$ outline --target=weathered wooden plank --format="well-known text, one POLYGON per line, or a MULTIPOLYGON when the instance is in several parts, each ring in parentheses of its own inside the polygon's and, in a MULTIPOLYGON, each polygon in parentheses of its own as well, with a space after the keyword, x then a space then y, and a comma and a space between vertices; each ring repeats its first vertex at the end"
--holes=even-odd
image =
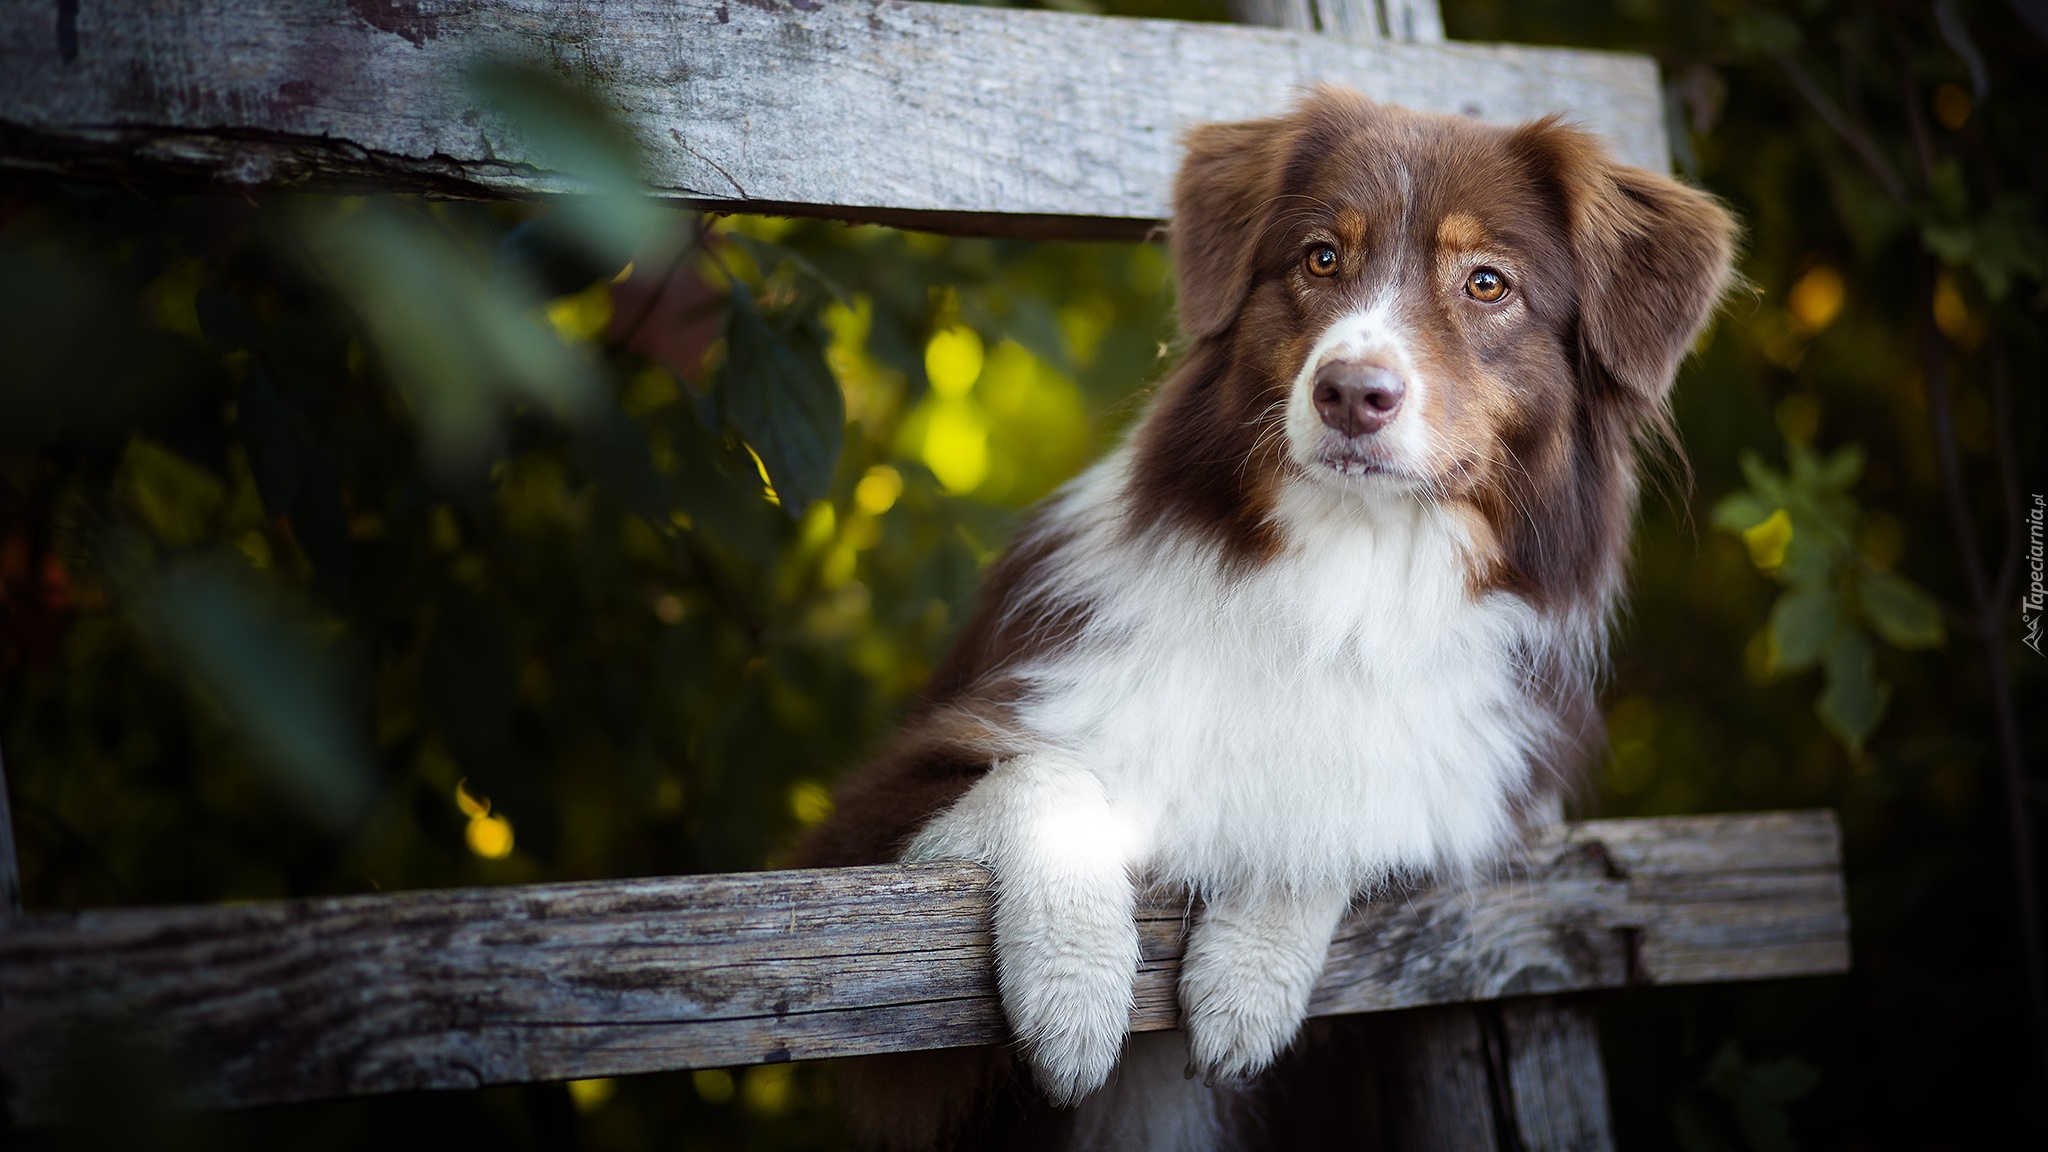
POLYGON ((1591 1010, 1585 1005, 1540 998, 1505 1002, 1498 1006, 1507 1094, 1513 1114, 1510 1120, 1524 1152, 1614 1152, 1615 1146, 1597 1031, 1591 1010))
POLYGON ((1230 9, 1239 23, 1325 33, 1358 39, 1384 38, 1410 42, 1433 42, 1445 39, 1441 15, 1437 0, 1231 0, 1230 9))
POLYGON ((1387 1105, 1387 1145, 1408 1152, 1512 1152, 1500 1146, 1498 1115, 1502 1102, 1496 1075, 1495 1036, 1489 1036, 1482 1008, 1453 1005, 1412 1015, 1393 1031, 1391 1059, 1380 1058, 1369 1063, 1387 1083, 1380 1094, 1387 1105))
MULTIPOLYGON (((400 1090, 570 1078, 998 1042, 1006 1035, 990 964, 987 873, 969 865, 930 864, 399 894, 242 905, 31 915, 0 935, 0 1084, 15 1117, 48 1118, 69 1061, 67 1039, 83 1027, 111 1027, 203 1071, 200 1102, 228 1106, 400 1090)), ((1846 970, 1847 929, 1832 815, 1805 813, 1580 823, 1546 833, 1518 865, 1483 885, 1394 895, 1356 910, 1339 932, 1311 1011, 1332 1014, 1654 983, 1788 976, 1846 970)), ((1185 902, 1145 906, 1134 1031, 1173 1028, 1185 902)))
POLYGON ((99 4, 0 4, 0 163, 14 168, 248 189, 302 184, 516 197, 571 188, 466 89, 463 71, 478 59, 524 53, 589 83, 634 126, 647 150, 648 177, 663 195, 714 207, 1035 235, 1140 235, 1164 216, 1182 126, 1272 113, 1289 105, 1302 85, 1330 78, 1386 100, 1506 122, 1558 111, 1608 136, 1628 161, 1659 169, 1667 165, 1656 65, 1646 57, 1549 48, 1348 40, 1268 29, 880 0, 108 0, 99 4))

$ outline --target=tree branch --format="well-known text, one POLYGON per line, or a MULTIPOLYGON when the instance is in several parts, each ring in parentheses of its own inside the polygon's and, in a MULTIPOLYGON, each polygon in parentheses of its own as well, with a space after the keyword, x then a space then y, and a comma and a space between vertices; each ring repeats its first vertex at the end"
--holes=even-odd
POLYGON ((1902 208, 1906 205, 1906 195, 1903 183, 1896 171, 1883 156, 1869 136, 1847 118, 1790 53, 1778 53, 1775 58, 1794 86, 1826 124, 1836 132, 1864 161, 1889 197, 1902 208))

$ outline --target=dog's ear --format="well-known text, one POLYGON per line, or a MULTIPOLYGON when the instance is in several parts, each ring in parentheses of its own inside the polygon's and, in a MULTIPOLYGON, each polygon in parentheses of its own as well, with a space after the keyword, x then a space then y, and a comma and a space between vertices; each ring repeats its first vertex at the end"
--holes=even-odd
POLYGON ((1714 198, 1669 178, 1613 162, 1594 138, 1546 119, 1521 130, 1520 141, 1562 196, 1578 277, 1581 342, 1614 379, 1650 403, 1661 403, 1671 388, 1679 364, 1730 284, 1738 225, 1714 198))
POLYGON ((1195 341, 1218 334, 1228 326, 1240 308, 1254 278, 1256 247, 1267 207, 1278 189, 1290 121, 1286 118, 1201 125, 1184 134, 1186 153, 1175 182, 1170 234, 1178 281, 1177 308, 1182 334, 1195 341))

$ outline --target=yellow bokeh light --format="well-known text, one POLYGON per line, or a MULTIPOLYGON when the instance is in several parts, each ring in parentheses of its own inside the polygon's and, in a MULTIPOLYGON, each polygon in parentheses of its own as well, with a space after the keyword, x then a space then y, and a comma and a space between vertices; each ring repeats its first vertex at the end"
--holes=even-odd
POLYGON ((816 825, 829 817, 834 809, 832 797, 823 784, 815 780, 806 779, 794 783, 789 790, 789 803, 791 812, 800 823, 806 826, 816 825))
POLYGON ((569 1081, 567 1087, 573 1104, 577 1111, 583 1113, 593 1112, 609 1101, 616 1093, 616 1081, 610 1077, 569 1081))
POLYGON ((654 792, 654 805, 657 813, 665 816, 674 815, 682 810, 685 800, 685 789, 682 781, 673 774, 665 774, 656 781, 654 792))
POLYGON ((1970 326, 1969 309, 1953 279, 1945 274, 1937 279, 1933 301, 1933 311, 1937 325, 1944 334, 1955 340, 1961 340, 1968 334, 1970 326))
POLYGON ((1942 83, 1934 90, 1933 103, 1936 117, 1944 126, 1953 131, 1958 131, 1968 122, 1972 109, 1971 98, 1962 88, 1952 83, 1942 83))
POLYGON ((858 570, 858 555, 851 543, 843 543, 828 551, 819 567, 819 582, 825 588, 836 588, 852 581, 858 570))
POLYGON ((722 1069, 705 1069, 692 1072, 692 1083, 699 1096, 707 1102, 719 1106, 729 1102, 735 1097, 735 1083, 730 1073, 722 1069))
POLYGON ((514 849, 514 837, 511 823, 502 816, 489 814, 472 817, 469 822, 465 834, 466 843, 472 852, 483 859, 498 860, 508 857, 514 849))
POLYGON ((1618 701, 1608 711, 1607 724, 1612 752, 1607 781, 1610 790, 1624 795, 1642 792, 1653 782, 1657 767, 1653 743, 1657 724, 1654 709, 1648 700, 1640 696, 1628 696, 1618 701))
POLYGON ((969 392, 980 375, 984 361, 984 347, 980 336, 971 329, 957 326, 941 330, 933 336, 926 349, 925 364, 932 391, 942 398, 953 399, 963 397, 969 392))
POLYGON ((1846 283, 1840 272, 1824 264, 1813 267, 1795 283, 1787 297, 1787 307, 1802 334, 1810 336, 1823 331, 1838 317, 1846 301, 1846 283))
POLYGON ((445 553, 457 551, 462 547, 462 533, 460 523, 453 509, 445 505, 434 505, 429 514, 430 538, 436 550, 445 553))
POLYGON ((1777 660, 1777 646, 1774 632, 1767 626, 1756 632, 1745 646, 1743 657, 1743 670, 1748 679, 1754 684, 1760 686, 1770 683, 1774 677, 1777 660))
POLYGON ((565 342, 594 342, 604 334, 612 318, 612 301, 609 283, 599 283, 584 291, 550 301, 545 308, 547 320, 565 342))
POLYGON ((1820 406, 1811 396, 1794 392, 1781 400, 1774 410, 1775 420, 1782 434, 1789 440, 1796 443, 1810 443, 1818 432, 1821 415, 1820 406))
POLYGON ((788 1064, 770 1064, 747 1069, 742 1083, 741 1096, 743 1103, 748 1110, 762 1115, 774 1115, 785 1111, 790 1101, 794 1067, 788 1064))
POLYGON ((1787 512, 1782 508, 1776 510, 1764 521, 1742 532, 1742 538, 1756 567, 1766 571, 1774 570, 1783 564, 1786 552, 1793 537, 1793 528, 1787 512))
POLYGON ((887 465, 876 465, 868 470, 857 484, 854 495, 857 506, 871 516, 879 516, 887 512, 900 497, 903 489, 903 478, 897 470, 887 465))
POLYGON ((473 819, 489 814, 490 804, 488 798, 478 798, 467 790, 467 781, 465 777, 457 782, 454 793, 455 802, 458 808, 464 815, 473 819))
POLYGON ((819 501, 805 515, 800 526, 800 545, 806 552, 813 552, 827 546, 837 536, 837 516, 833 505, 826 501, 819 501))
POLYGON ((1099 295, 1069 302, 1058 312, 1058 320, 1069 351, 1076 361, 1085 363, 1093 360, 1103 339, 1115 323, 1116 315, 1113 302, 1105 296, 1099 295))
POLYGON ((981 483, 988 471, 988 426, 979 408, 964 399, 938 404, 930 413, 921 454, 926 465, 948 490, 955 493, 970 492, 981 483))
POLYGON ((641 415, 680 400, 684 393, 672 373, 656 364, 650 364, 632 376, 621 398, 621 405, 629 414, 641 415))
POLYGON ((1896 564, 1905 550, 1904 527, 1897 519, 1881 511, 1870 513, 1857 539, 1858 552, 1877 570, 1888 570, 1896 564))
POLYGON ((242 553, 252 566, 258 569, 268 568, 274 557, 269 539, 263 532, 252 529, 241 536, 237 542, 237 549, 242 553))

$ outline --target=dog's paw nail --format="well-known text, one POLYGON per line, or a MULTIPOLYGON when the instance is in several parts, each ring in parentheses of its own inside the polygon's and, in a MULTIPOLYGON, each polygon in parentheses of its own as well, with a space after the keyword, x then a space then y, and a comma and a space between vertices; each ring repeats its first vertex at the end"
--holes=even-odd
POLYGON ((1184 1079, 1189 1080, 1194 1079, 1197 1074, 1196 1066, 1191 1062, 1184 1068, 1184 1079))

